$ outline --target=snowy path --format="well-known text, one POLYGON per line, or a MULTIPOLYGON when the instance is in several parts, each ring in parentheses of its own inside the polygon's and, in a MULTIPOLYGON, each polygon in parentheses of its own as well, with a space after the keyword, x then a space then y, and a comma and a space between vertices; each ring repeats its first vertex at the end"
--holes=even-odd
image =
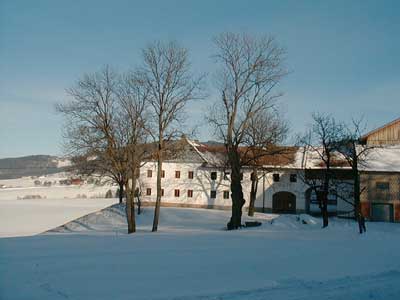
MULTIPOLYGON (((0 299, 100 299, 177 299, 209 300, 266 299, 347 299, 400 299, 400 224, 368 223, 368 235, 358 236, 353 222, 333 219, 329 229, 322 230, 319 224, 305 225, 297 221, 295 216, 280 216, 271 224, 265 221, 262 227, 231 232, 221 230, 228 217, 228 212, 207 210, 162 208, 159 233, 150 233, 153 209, 147 207, 138 220, 139 232, 133 235, 126 235, 123 214, 116 208, 81 219, 57 230, 65 233, 54 233, 30 237, 0 239, 0 299)), ((257 215, 256 219, 271 219, 272 216, 257 215)))

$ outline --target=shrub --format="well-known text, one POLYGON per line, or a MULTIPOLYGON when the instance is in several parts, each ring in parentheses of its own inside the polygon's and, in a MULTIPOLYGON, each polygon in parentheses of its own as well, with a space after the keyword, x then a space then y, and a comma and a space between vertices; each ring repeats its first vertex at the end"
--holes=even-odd
POLYGON ((30 199, 41 199, 43 198, 39 195, 26 195, 21 198, 19 198, 25 200, 30 199))

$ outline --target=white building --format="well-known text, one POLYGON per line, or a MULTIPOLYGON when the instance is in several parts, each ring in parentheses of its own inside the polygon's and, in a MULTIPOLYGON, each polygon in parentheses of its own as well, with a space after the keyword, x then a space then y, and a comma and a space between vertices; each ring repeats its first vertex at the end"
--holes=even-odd
MULTIPOLYGON (((179 154, 175 153, 174 158, 165 160, 163 164, 162 183, 162 197, 161 202, 163 206, 170 206, 204 208, 230 209, 231 205, 230 192, 230 172, 224 167, 225 156, 222 147, 210 146, 186 140, 186 144, 179 154)), ((285 213, 318 212, 318 207, 315 203, 315 196, 304 181, 307 165, 307 160, 304 153, 300 148, 290 147, 286 153, 263 158, 263 163, 258 173, 259 177, 255 207, 257 211, 285 213)), ((141 168, 139 182, 142 203, 149 206, 156 201, 156 188, 157 162, 149 161, 141 168)), ((250 176, 252 171, 248 168, 244 168, 242 185, 244 196, 246 201, 245 208, 249 206, 251 181, 250 176)), ((343 201, 338 201, 334 196, 330 196, 328 209, 332 212, 343 212, 348 211, 352 208, 343 201)))

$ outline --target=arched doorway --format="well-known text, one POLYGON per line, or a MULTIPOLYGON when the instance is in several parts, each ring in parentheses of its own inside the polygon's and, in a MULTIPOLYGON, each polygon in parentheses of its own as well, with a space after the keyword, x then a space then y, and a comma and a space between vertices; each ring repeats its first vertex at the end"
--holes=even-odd
MULTIPOLYGON (((317 194, 321 192, 319 191, 315 191, 315 189, 314 188, 310 188, 305 192, 306 206, 306 212, 313 215, 315 214, 317 215, 321 213, 321 211, 319 207, 319 203, 317 194)), ((337 213, 337 194, 335 190, 331 190, 328 195, 327 203, 328 205, 328 213, 333 214, 337 213)))
POLYGON ((281 191, 283 192, 278 192, 273 195, 273 212, 276 213, 296 213, 296 197, 293 193, 289 192, 281 191))

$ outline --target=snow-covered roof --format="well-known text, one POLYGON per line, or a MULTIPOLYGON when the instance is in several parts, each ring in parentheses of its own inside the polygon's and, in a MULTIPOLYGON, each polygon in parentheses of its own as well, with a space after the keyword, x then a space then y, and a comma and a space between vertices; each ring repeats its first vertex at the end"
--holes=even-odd
MULTIPOLYGON (((298 153, 298 147, 275 146, 275 147, 271 149, 270 154, 264 155, 256 159, 257 165, 262 166, 266 168, 301 168, 301 159, 297 159, 298 153)), ((225 146, 221 145, 210 145, 192 141, 187 139, 188 144, 192 146, 198 154, 203 160, 205 164, 211 166, 222 167, 226 166, 227 162, 227 154, 225 146)), ((244 147, 240 147, 239 152, 240 150, 244 155, 248 155, 250 158, 251 152, 248 152, 249 148, 244 147)))
MULTIPOLYGON (((395 172, 400 172, 400 145, 396 145, 394 146, 383 146, 369 149, 366 156, 365 163, 360 162, 359 169, 363 171, 395 172)), ((301 151, 299 148, 299 150, 296 161, 303 159, 302 168, 307 169, 318 169, 324 167, 317 151, 309 149, 305 152, 303 147, 301 151)), ((333 160, 333 167, 335 168, 346 169, 350 168, 344 158, 341 154, 335 153, 335 156, 333 160)), ((364 150, 360 145, 359 151, 364 150)))
MULTIPOLYGON (((308 148, 302 147, 299 151, 298 156, 298 160, 302 160, 301 164, 301 168, 308 169, 319 169, 324 168, 324 164, 320 156, 323 151, 322 147, 318 148, 318 147, 311 148, 307 147, 308 148)), ((350 168, 343 155, 338 152, 332 153, 331 164, 332 168, 343 169, 350 168)))
POLYGON ((369 171, 392 172, 400 172, 400 145, 393 146, 379 147, 371 149, 368 155, 368 159, 365 166, 359 167, 364 171, 369 171))
MULTIPOLYGON (((320 169, 325 167, 319 155, 320 149, 314 148, 314 149, 302 147, 281 147, 287 150, 274 154, 263 156, 257 163, 265 168, 298 169, 320 169)), ((394 172, 400 172, 400 145, 388 146, 373 148, 368 151, 368 159, 366 163, 360 166, 360 170, 367 171, 394 172)), ((213 167, 222 167, 226 166, 227 155, 225 147, 220 145, 216 146, 212 145, 203 144, 199 142, 190 140, 186 138, 191 154, 180 153, 177 160, 186 161, 191 160, 202 161, 205 165, 213 167)), ((350 169, 350 167, 341 153, 335 153, 332 160, 332 167, 338 169, 350 169)))

